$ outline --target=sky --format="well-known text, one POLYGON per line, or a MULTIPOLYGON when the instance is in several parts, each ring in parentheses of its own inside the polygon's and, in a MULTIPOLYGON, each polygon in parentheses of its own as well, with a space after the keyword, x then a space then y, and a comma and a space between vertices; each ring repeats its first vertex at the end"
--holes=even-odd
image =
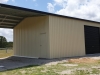
MULTIPOLYGON (((63 15, 74 17, 85 19, 96 21, 100 22, 100 0, 0 0, 0 4, 1 3, 17 6, 27 8, 38 10, 52 13, 63 15)), ((13 30, 9 29, 0 29, 0 36, 4 36, 6 37, 8 41, 13 41, 13 30)))

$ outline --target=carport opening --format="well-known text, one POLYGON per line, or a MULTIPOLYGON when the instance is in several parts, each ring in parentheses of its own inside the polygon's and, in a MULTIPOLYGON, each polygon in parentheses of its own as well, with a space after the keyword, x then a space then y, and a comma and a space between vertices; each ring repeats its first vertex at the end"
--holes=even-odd
MULTIPOLYGON (((16 7, 16 6, 11 6, 11 5, 2 4, 0 3, 0 28, 9 28, 9 29, 5 29, 5 30, 3 30, 1 29, 2 31, 1 32, 5 31, 6 33, 8 33, 8 34, 6 34, 6 36, 5 37, 7 38, 7 41, 9 41, 8 39, 11 39, 11 38, 6 37, 6 36, 10 35, 9 37, 12 37, 13 38, 13 33, 12 32, 13 30, 12 29, 15 29, 16 26, 17 26, 19 23, 22 22, 24 19, 28 17, 45 16, 49 14, 45 12, 37 11, 37 10, 33 10, 33 9, 27 9, 28 8, 16 7), (10 31, 11 33, 7 32, 10 31), (11 30, 8 30, 11 29, 11 30), (11 35, 12 34, 12 35, 11 35)), ((18 44, 14 44, 14 47, 18 46, 18 44)), ((18 39, 14 37, 14 39, 18 39)), ((4 33, 3 35, 5 35, 4 33)), ((2 35, 0 35, 1 37, 2 35)), ((0 54, 1 57, 1 54, 0 54)), ((16 33, 15 33, 16 34, 16 33)), ((18 36, 19 37, 19 36, 18 36)), ((11 40, 10 40, 11 41, 11 40)), ((13 42, 13 41, 12 41, 13 42)), ((16 42, 15 42, 16 43, 16 42)), ((0 50, 1 51, 1 50, 0 50)), ((0 52, 1 53, 1 52, 0 52)), ((15 52, 14 53, 15 53, 15 52)), ((12 55, 13 55, 13 54, 12 55)))
POLYGON ((4 28, 0 28, 0 58, 6 58, 14 55, 13 52, 14 54, 13 47, 13 29, 4 28))

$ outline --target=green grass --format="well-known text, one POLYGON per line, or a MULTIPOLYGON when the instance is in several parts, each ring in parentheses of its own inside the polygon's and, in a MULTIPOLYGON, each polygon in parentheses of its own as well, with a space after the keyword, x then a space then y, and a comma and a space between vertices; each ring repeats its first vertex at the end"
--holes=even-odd
MULTIPOLYGON (((72 70, 72 74, 63 74, 66 75, 88 75, 95 74, 99 75, 100 73, 100 69, 96 68, 91 68, 94 66, 98 66, 96 67, 100 66, 100 63, 96 63, 90 64, 89 63, 87 64, 82 63, 77 65, 79 66, 68 66, 68 67, 61 65, 64 63, 62 63, 55 65, 51 65, 47 66, 45 65, 37 66, 39 65, 36 66, 32 65, 21 68, 19 68, 12 70, 1 72, 0 71, 0 75, 61 75, 61 72, 67 70, 65 71, 70 70, 72 70), (78 69, 80 68, 87 68, 83 70, 82 69, 78 69)), ((65 63, 63 64, 67 64, 69 63, 65 63)), ((99 60, 98 62, 100 62, 99 60)))
MULTIPOLYGON (((32 65, 20 68, 15 69, 2 72, 0 72, 0 75, 61 75, 62 72, 65 71, 71 70, 72 72, 69 74, 62 74, 65 75, 90 75, 95 74, 96 75, 100 75, 100 67, 99 69, 100 65, 100 59, 98 62, 92 63, 73 63, 67 62, 59 63, 55 65, 45 65, 45 64, 40 66, 38 65, 32 65), (78 64, 78 66, 65 66, 62 64, 78 64), (93 67, 97 67, 98 68, 93 68, 93 67)), ((13 50, 8 50, 7 54, 6 51, 7 50, 0 50, 0 58, 11 56, 13 55, 13 50)))
POLYGON ((13 55, 13 50, 7 50, 7 52, 6 54, 6 50, 0 50, 0 58, 3 58, 8 57, 13 55))

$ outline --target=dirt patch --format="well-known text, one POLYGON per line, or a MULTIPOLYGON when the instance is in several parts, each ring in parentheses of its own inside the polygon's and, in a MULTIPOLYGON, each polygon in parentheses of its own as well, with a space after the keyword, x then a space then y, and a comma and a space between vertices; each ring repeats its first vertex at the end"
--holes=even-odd
POLYGON ((69 59, 68 62, 73 63, 97 63, 98 61, 98 59, 88 58, 79 58, 75 59, 69 59))
POLYGON ((69 66, 74 67, 79 65, 77 64, 61 64, 64 66, 68 67, 69 66))
POLYGON ((46 65, 47 66, 56 65, 60 62, 51 62, 44 65, 46 65))
POLYGON ((72 74, 73 70, 65 70, 61 72, 60 75, 65 75, 68 74, 66 75, 72 74))

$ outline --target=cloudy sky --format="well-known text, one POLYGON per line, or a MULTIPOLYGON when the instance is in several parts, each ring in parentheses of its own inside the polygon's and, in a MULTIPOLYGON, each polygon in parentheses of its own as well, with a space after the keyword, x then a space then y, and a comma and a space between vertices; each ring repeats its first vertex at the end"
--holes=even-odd
MULTIPOLYGON (((69 16, 80 18, 87 19, 91 20, 98 21, 100 22, 100 0, 0 0, 0 3, 8 4, 18 6, 32 9, 44 11, 58 14, 69 16)), ((8 41, 13 41, 13 30, 5 29, 0 29, 0 35, 2 35, 6 37, 8 41)))

